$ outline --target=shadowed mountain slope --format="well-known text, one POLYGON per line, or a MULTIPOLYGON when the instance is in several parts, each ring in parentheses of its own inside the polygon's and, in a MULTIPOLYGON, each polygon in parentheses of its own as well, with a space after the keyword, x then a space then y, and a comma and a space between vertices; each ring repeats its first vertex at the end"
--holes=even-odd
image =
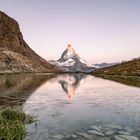
POLYGON ((33 51, 24 40, 18 24, 15 20, 11 18, 7 15, 4 13, 0 11, 0 73, 13 73, 32 72, 53 72, 57 71, 57 68, 54 66, 50 64, 33 51))

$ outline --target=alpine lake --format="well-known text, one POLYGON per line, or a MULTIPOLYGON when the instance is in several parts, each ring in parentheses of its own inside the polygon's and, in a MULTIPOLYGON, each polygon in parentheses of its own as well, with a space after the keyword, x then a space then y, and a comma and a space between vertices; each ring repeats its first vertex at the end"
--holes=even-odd
POLYGON ((139 140, 140 138, 140 77, 112 76, 97 77, 86 74, 79 73, 75 74, 26 74, 4 75, 0 75, 0 106, 9 106, 20 105, 25 113, 35 116, 37 120, 34 123, 26 125, 27 132, 25 140, 139 140))

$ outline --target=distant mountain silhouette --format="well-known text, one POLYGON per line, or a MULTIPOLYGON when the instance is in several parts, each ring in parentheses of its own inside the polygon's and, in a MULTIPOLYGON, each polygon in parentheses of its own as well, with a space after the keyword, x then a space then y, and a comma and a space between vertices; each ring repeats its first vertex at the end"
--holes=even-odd
POLYGON ((80 58, 78 54, 75 51, 73 47, 69 44, 68 45, 66 49, 62 54, 60 58, 61 59, 55 60, 57 61, 53 60, 49 60, 50 63, 57 66, 58 67, 63 71, 66 72, 87 72, 87 73, 92 71, 94 68, 87 65, 86 61, 80 58))
POLYGON ((50 64, 45 60, 42 58, 31 49, 24 40, 18 24, 15 20, 11 18, 4 13, 0 11, 0 73, 12 73, 31 72, 54 72, 57 70, 56 67, 50 64))
POLYGON ((92 66, 96 68, 103 68, 108 67, 119 64, 120 63, 103 63, 99 64, 93 64, 92 66))

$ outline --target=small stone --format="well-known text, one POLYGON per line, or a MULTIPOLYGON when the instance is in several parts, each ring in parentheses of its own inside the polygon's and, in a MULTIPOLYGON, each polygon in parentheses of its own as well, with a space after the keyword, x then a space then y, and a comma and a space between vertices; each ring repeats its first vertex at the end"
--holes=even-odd
POLYGON ((118 136, 114 136, 114 139, 117 140, 126 140, 122 138, 121 138, 118 136))
POLYGON ((91 126, 91 129, 93 129, 100 132, 101 130, 98 126, 94 125, 95 126, 91 126))
POLYGON ((133 129, 132 129, 129 127, 124 127, 124 131, 125 130, 130 133, 133 133, 133 129))
POLYGON ((104 136, 104 134, 95 130, 89 130, 88 133, 93 134, 100 136, 104 136))
POLYGON ((130 133, 125 131, 118 131, 119 134, 128 135, 130 135, 130 133))
POLYGON ((76 134, 90 140, 92 140, 92 137, 86 133, 82 133, 78 132, 76 134))
POLYGON ((117 135, 120 137, 127 140, 139 140, 139 138, 134 136, 126 135, 117 135))
POLYGON ((104 125, 104 127, 115 129, 122 129, 122 127, 118 125, 104 125))
POLYGON ((72 134, 71 137, 76 138, 78 137, 74 134, 72 134))
POLYGON ((105 135, 108 136, 113 135, 115 133, 113 131, 109 130, 105 132, 105 135))
POLYGON ((59 140, 63 139, 65 137, 62 135, 56 135, 53 137, 59 140))

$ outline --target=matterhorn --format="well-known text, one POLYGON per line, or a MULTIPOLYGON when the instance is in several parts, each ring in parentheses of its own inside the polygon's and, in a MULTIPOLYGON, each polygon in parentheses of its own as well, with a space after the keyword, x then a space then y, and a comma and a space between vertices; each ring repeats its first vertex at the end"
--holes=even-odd
POLYGON ((86 61, 80 58, 76 52, 75 51, 73 47, 69 44, 68 45, 66 49, 62 54, 60 58, 61 59, 55 60, 49 60, 49 64, 50 63, 54 65, 60 69, 62 70, 60 71, 67 72, 79 72, 88 73, 94 70, 94 68, 89 66, 88 65, 86 61))

